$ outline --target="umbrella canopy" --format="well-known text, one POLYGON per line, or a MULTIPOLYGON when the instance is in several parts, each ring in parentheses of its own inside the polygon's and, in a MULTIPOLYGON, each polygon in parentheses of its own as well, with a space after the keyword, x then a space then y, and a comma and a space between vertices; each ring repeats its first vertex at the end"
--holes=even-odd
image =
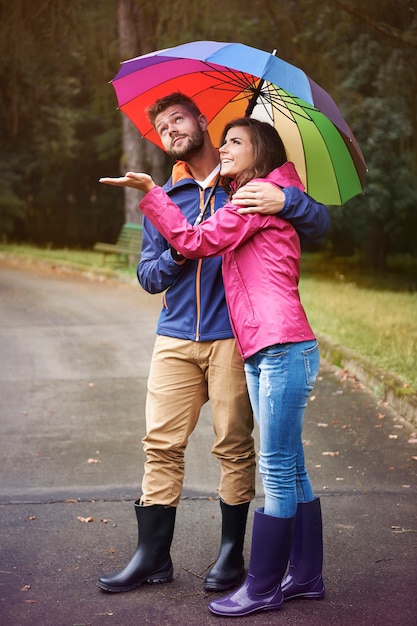
POLYGON ((162 147, 158 135, 147 119, 146 108, 158 99, 178 90, 191 97, 209 121, 209 132, 214 145, 218 145, 225 124, 233 119, 248 115, 274 124, 284 143, 289 160, 293 161, 308 193, 317 200, 330 205, 339 205, 362 192, 366 171, 366 163, 355 138, 330 95, 298 68, 269 53, 242 44, 207 41, 197 41, 150 53, 124 62, 112 82, 120 108, 134 124, 145 138, 162 147))

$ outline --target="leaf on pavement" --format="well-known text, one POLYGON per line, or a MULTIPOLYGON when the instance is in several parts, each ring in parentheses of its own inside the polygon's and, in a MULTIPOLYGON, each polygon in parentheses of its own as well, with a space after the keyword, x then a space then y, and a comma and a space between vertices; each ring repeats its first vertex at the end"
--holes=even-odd
POLYGON ((77 516, 78 521, 80 521, 82 523, 89 523, 94 521, 94 518, 92 517, 87 517, 77 516))

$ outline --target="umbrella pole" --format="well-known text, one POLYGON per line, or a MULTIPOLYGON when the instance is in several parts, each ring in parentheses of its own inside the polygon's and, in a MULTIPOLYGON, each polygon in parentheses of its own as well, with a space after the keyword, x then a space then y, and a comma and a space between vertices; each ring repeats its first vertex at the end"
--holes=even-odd
POLYGON ((261 92, 262 87, 265 79, 261 79, 257 88, 254 92, 248 104, 244 117, 250 117, 256 104, 258 98, 261 92))
MULTIPOLYGON (((264 83, 264 79, 261 79, 257 88, 254 92, 248 104, 244 117, 250 117, 256 104, 258 98, 260 94, 264 83)), ((274 49, 272 53, 273 56, 276 56, 276 49, 274 49)))

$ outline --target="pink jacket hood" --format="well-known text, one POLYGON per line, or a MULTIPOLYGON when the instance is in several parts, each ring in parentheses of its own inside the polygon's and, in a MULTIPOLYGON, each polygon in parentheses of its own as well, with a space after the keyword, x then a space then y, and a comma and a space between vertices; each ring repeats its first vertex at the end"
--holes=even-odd
MULTIPOLYGON (((228 308, 232 326, 241 355, 245 359, 267 346, 279 343, 296 342, 314 339, 314 335, 301 304, 298 290, 300 251, 299 237, 292 225, 275 215, 265 216, 258 214, 240 214, 237 207, 228 203, 198 227, 190 225, 181 212, 160 187, 155 187, 141 200, 140 207, 143 212, 176 250, 188 258, 199 258, 223 255, 223 277, 228 308)), ((304 189, 292 163, 288 162, 272 172, 264 179, 281 187, 295 186, 304 189)))

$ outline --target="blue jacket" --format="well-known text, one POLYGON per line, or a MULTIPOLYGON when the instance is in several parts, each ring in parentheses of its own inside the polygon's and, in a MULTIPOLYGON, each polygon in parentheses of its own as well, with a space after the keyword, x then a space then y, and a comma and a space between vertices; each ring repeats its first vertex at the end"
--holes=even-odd
MULTIPOLYGON (((141 258, 137 270, 139 282, 146 291, 153 294, 164 292, 162 309, 156 329, 157 334, 188 340, 199 341, 233 338, 225 297, 222 275, 222 258, 218 257, 194 260, 188 259, 183 265, 179 265, 173 260, 168 243, 145 216, 143 222, 141 258)), ((312 241, 321 240, 328 230, 330 223, 328 209, 295 187, 289 187, 283 190, 286 196, 285 204, 279 215, 293 224, 301 239, 312 241)), ((203 191, 190 175, 185 163, 178 162, 174 166, 172 175, 163 188, 174 202, 178 205, 189 222, 193 224, 211 189, 203 191)), ((210 204, 210 212, 216 211, 225 204, 227 198, 222 188, 218 186, 210 204)))

